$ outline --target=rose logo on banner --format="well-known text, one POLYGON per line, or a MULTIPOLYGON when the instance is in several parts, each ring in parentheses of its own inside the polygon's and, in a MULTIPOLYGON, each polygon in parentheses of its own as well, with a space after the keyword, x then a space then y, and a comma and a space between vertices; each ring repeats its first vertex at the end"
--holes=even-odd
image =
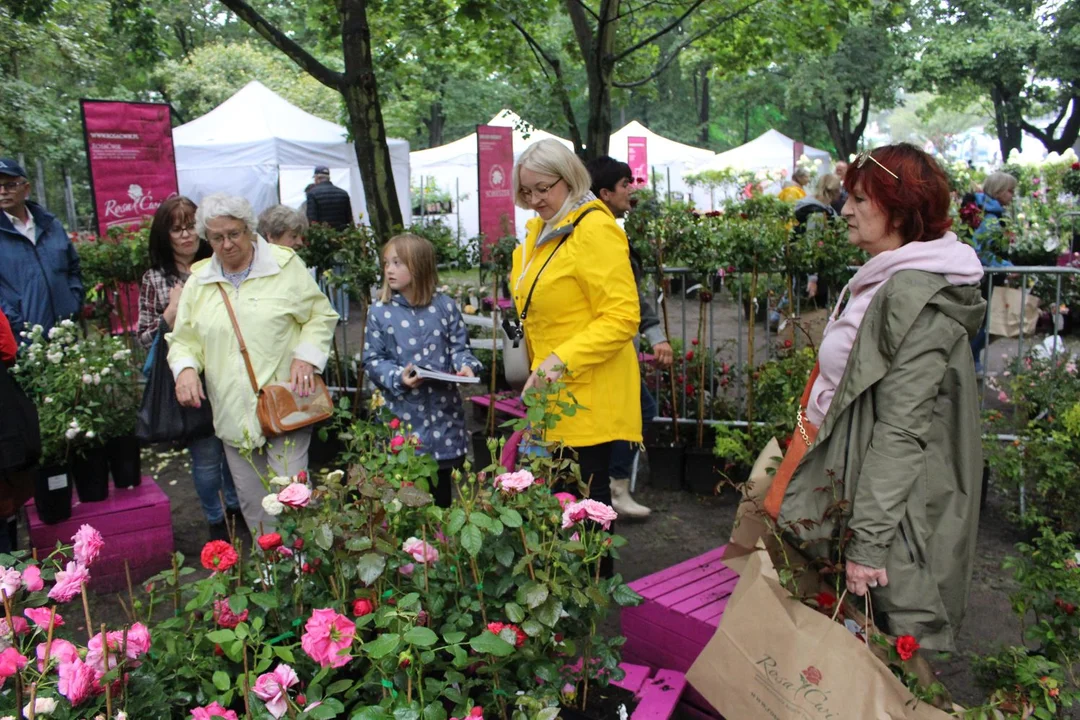
POLYGON ((506 178, 505 172, 500 164, 496 164, 492 166, 489 176, 490 185, 495 188, 500 188, 504 185, 506 178))
POLYGON ((128 189, 128 195, 131 200, 137 202, 141 199, 143 195, 143 191, 142 187, 136 184, 131 184, 128 189))
POLYGON ((132 183, 127 187, 127 197, 131 202, 114 199, 107 199, 104 204, 104 215, 108 227, 129 224, 141 218, 152 216, 162 202, 155 200, 152 191, 145 191, 141 185, 132 183))

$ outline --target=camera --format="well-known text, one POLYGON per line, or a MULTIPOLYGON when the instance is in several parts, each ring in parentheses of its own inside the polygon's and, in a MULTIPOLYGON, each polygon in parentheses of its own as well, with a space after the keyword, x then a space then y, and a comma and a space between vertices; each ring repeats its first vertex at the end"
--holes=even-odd
POLYGON ((519 319, 510 315, 504 315, 502 319, 502 327, 505 334, 512 342, 515 348, 519 346, 520 341, 524 339, 524 333, 522 325, 519 319))

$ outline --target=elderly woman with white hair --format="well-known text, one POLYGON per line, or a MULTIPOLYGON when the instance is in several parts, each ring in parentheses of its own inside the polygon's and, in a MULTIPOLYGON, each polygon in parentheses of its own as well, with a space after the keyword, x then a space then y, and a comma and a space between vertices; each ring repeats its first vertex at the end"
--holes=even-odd
POLYGON ((639 325, 639 299, 631 267, 628 240, 607 205, 591 193, 591 177, 582 162, 557 140, 544 140, 526 147, 514 168, 513 183, 517 206, 535 211, 540 216, 528 221, 526 237, 514 252, 510 288, 531 357, 532 373, 525 388, 560 379, 585 410, 564 417, 546 434, 549 440, 560 441, 577 455, 583 482, 590 486, 590 498, 611 504, 609 465, 613 441, 642 442, 638 357, 632 343, 639 325))
POLYGON ((303 246, 309 223, 305 215, 285 205, 276 205, 267 209, 259 215, 257 232, 271 243, 297 250, 303 246))
POLYGON ((224 295, 228 296, 242 334, 259 388, 274 382, 291 382, 294 391, 301 396, 313 393, 315 375, 325 367, 338 315, 293 250, 269 243, 255 232, 256 220, 250 204, 244 199, 219 193, 204 198, 195 215, 196 233, 210 243, 214 255, 193 265, 180 299, 173 330, 166 338, 169 345, 168 361, 176 379, 176 393, 179 404, 196 408, 208 397, 213 407, 215 431, 223 443, 246 523, 253 530, 271 531, 276 518, 265 510, 262 502, 267 493, 262 478, 277 475, 292 475, 306 468, 311 427, 304 428, 272 438, 264 438, 256 412, 257 397, 251 385, 224 295), (205 373, 206 387, 200 380, 200 373, 205 373))

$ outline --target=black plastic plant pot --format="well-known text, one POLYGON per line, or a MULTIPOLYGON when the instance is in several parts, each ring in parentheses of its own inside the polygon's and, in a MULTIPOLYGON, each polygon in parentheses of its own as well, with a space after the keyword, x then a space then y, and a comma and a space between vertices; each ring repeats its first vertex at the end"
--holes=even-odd
POLYGON ((72 511, 72 483, 68 467, 61 465, 51 465, 39 468, 34 493, 36 511, 42 522, 46 524, 56 524, 69 519, 72 511))
POLYGON ((134 435, 111 438, 106 445, 108 456, 108 462, 114 486, 118 488, 130 488, 139 486, 141 482, 141 452, 139 440, 134 435))
POLYGON ((655 445, 646 445, 646 451, 648 456, 649 468, 650 486, 656 489, 674 491, 682 490, 684 475, 683 471, 685 447, 681 444, 674 444, 660 441, 655 445))
POLYGON ((103 445, 82 450, 80 454, 76 454, 71 461, 71 474, 80 502, 101 502, 109 498, 109 469, 107 448, 103 445))
POLYGON ((717 493, 718 485, 723 478, 717 469, 718 459, 714 456, 711 447, 691 447, 686 449, 684 460, 684 482, 687 489, 696 494, 711 496, 717 493))

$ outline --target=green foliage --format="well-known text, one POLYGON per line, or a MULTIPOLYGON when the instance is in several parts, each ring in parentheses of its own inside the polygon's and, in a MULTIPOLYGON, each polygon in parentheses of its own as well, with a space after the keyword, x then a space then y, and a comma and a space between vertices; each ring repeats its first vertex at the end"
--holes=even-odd
POLYGON ((331 288, 342 288, 347 290, 350 298, 360 303, 365 307, 370 298, 371 288, 380 282, 381 276, 381 255, 382 245, 369 225, 354 225, 337 231, 324 224, 312 224, 305 235, 306 244, 298 252, 307 265, 318 270, 331 288))
POLYGON ((769 437, 776 436, 784 446, 795 431, 798 404, 816 360, 816 354, 812 348, 806 347, 796 350, 787 346, 790 341, 786 341, 780 344, 775 357, 748 371, 754 387, 754 419, 766 423, 765 430, 754 430, 755 444, 763 447, 769 437))
POLYGON ((427 218, 408 227, 406 231, 423 237, 430 241, 435 248, 437 264, 441 267, 446 266, 452 269, 468 269, 474 267, 478 260, 479 238, 470 238, 459 243, 454 231, 440 218, 427 218))
POLYGON ((99 285, 108 290, 113 290, 121 283, 140 283, 143 275, 150 266, 148 249, 149 233, 148 227, 125 230, 113 229, 107 237, 91 237, 79 240, 74 245, 79 256, 83 282, 86 287, 93 288, 99 285))

